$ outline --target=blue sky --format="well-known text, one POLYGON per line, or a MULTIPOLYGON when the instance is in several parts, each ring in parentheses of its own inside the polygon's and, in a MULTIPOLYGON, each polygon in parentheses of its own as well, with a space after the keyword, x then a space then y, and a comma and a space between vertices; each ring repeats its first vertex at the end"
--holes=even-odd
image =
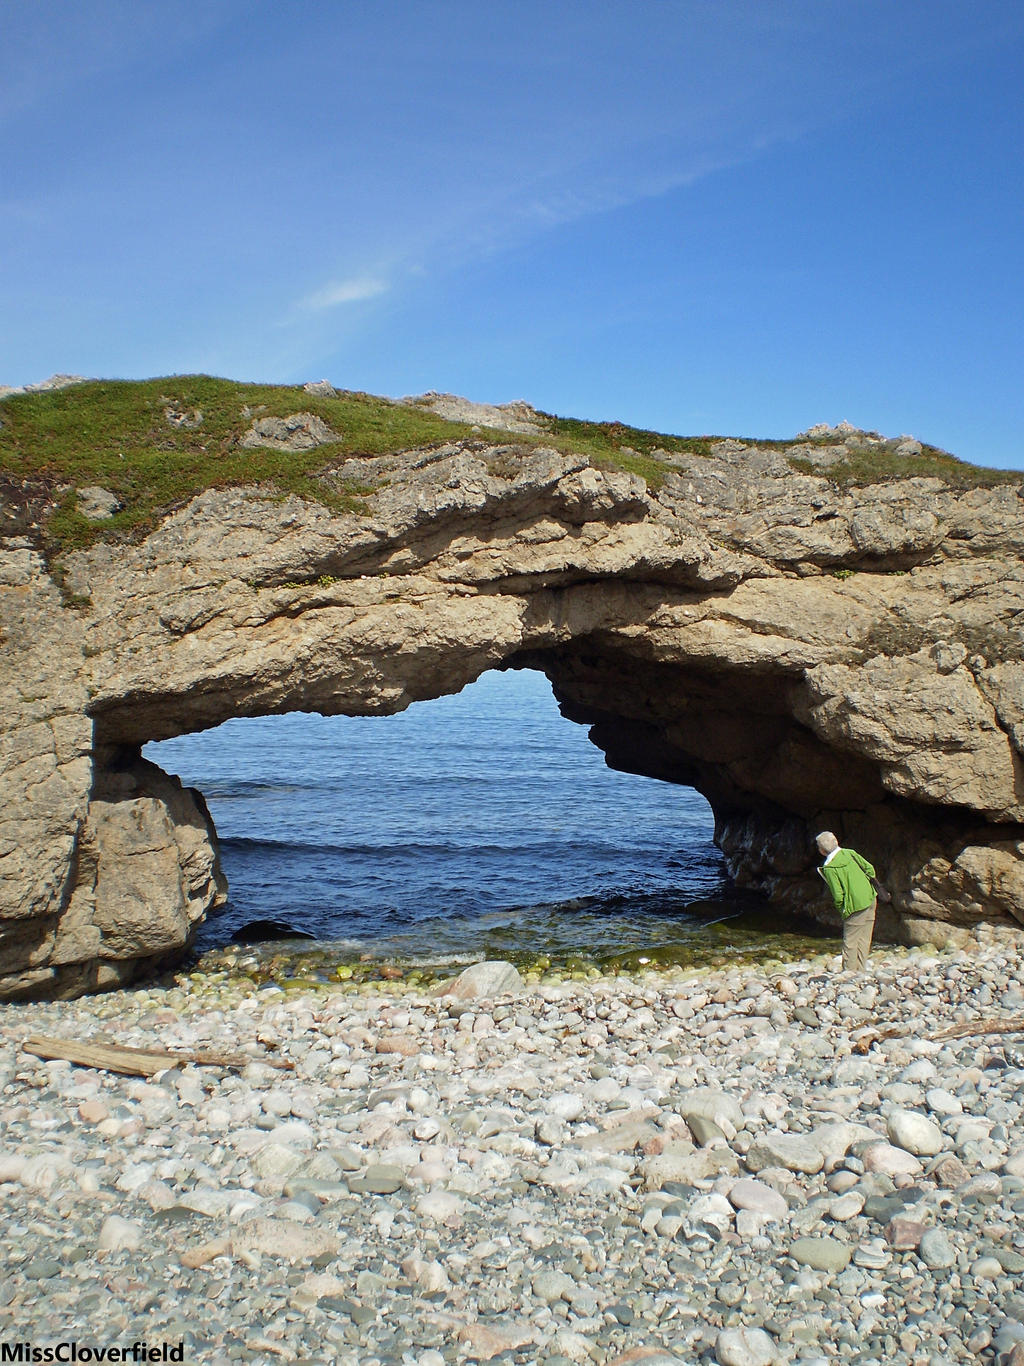
POLYGON ((1024 468, 1024 8, 998 0, 484 0, 126 0, 0 0, 0 383, 34 382, 56 371, 131 377, 198 371, 281 382, 327 377, 339 386, 398 396, 437 388, 496 403, 522 397, 545 410, 678 432, 787 436, 815 422, 845 419, 892 434, 912 433, 980 463, 1024 468))

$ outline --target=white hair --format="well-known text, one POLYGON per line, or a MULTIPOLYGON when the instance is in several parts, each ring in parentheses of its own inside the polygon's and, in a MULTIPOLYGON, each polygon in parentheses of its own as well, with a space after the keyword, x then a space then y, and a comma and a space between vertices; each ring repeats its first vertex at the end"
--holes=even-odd
POLYGON ((839 841, 833 832, 829 831, 824 831, 816 836, 816 844, 819 850, 823 854, 828 854, 839 848, 839 841))

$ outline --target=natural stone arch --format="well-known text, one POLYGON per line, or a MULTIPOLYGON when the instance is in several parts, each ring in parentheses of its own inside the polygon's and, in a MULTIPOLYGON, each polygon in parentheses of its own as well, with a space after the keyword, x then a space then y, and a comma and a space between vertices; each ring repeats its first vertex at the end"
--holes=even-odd
POLYGON ((277 500, 254 488, 203 493, 136 545, 101 544, 67 557, 65 588, 89 599, 87 611, 70 611, 30 542, 6 541, 0 599, 5 660, 0 701, 14 722, 0 749, 7 798, 0 830, 0 907, 6 991, 70 993, 127 979, 184 943, 197 918, 223 894, 203 804, 138 757, 142 744, 228 719, 296 710, 383 714, 462 687, 490 667, 528 663, 546 672, 566 713, 587 722, 612 765, 688 784, 707 796, 716 814, 717 839, 738 880, 765 888, 782 911, 823 909, 809 835, 826 823, 884 867, 894 896, 892 934, 934 939, 985 918, 1010 924, 1024 917, 1024 716, 1022 524, 1018 491, 1008 487, 958 494, 929 479, 841 492, 823 476, 796 474, 780 456, 727 446, 718 457, 683 459, 661 489, 552 451, 465 443, 360 462, 360 478, 380 484, 367 515, 339 514, 300 499, 277 500))

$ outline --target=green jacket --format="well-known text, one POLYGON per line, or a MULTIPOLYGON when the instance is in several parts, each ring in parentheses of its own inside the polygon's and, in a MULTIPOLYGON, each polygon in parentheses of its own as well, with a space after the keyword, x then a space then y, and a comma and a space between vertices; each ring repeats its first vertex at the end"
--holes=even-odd
POLYGON ((875 900, 877 894, 869 879, 876 877, 875 869, 868 861, 851 849, 840 848, 828 862, 818 869, 832 895, 835 906, 844 919, 869 908, 875 900))

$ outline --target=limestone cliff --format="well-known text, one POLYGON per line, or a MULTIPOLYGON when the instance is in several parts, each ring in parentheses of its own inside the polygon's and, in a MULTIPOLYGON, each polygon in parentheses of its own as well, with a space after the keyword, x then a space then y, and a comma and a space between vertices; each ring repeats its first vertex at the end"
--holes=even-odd
POLYGON ((15 526, 0 544, 0 699, 6 724, 0 745, 0 993, 68 994, 124 980, 182 946, 224 889, 203 799, 139 758, 141 744, 237 718, 299 710, 352 714, 388 713, 462 687, 488 668, 531 665, 547 672, 566 716, 589 724, 610 765, 699 788, 713 804, 717 839, 738 882, 766 889, 781 911, 825 912, 811 836, 826 825, 873 857, 894 893, 887 931, 908 940, 937 940, 983 919, 1024 924, 1024 490, 1012 483, 958 490, 935 476, 848 483, 834 478, 835 449, 820 440, 786 450, 722 441, 699 453, 662 450, 657 481, 523 438, 492 430, 441 444, 331 461, 316 473, 325 491, 359 482, 365 505, 351 512, 256 485, 209 489, 165 515, 144 538, 97 540, 48 567, 42 539, 15 526))

